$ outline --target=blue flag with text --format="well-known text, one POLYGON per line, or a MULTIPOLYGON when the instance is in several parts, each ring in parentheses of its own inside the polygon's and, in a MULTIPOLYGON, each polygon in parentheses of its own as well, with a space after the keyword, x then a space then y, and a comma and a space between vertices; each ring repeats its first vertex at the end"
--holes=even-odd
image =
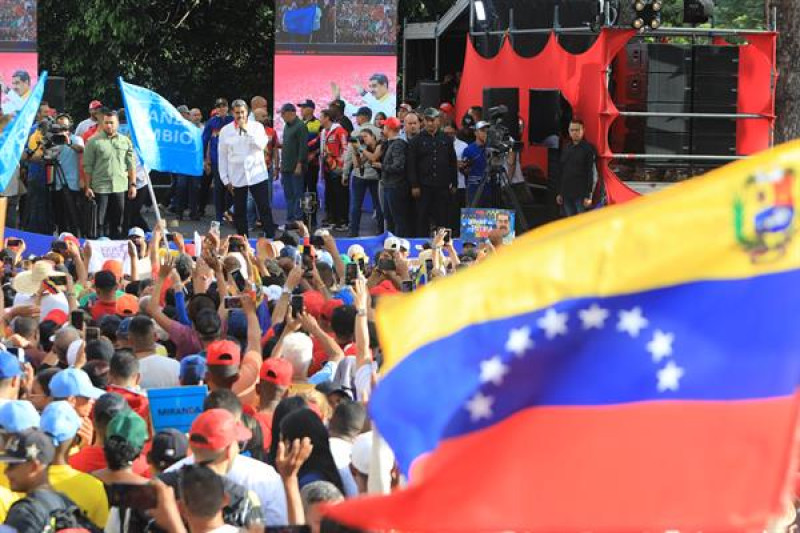
POLYGON ((134 144, 147 167, 164 172, 171 172, 200 177, 203 173, 202 130, 181 116, 180 112, 167 100, 151 90, 125 82, 120 76, 119 81, 123 97, 124 105, 134 144))
POLYGON ((18 113, 0 134, 0 191, 5 190, 15 170, 19 164, 23 151, 25 147, 42 98, 47 77, 46 70, 39 78, 38 82, 18 113))

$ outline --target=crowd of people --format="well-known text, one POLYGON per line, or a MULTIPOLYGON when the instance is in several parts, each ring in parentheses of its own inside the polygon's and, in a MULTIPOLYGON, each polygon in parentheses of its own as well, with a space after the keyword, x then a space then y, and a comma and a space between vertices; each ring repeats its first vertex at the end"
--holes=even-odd
POLYGON ((11 42, 35 42, 37 33, 36 16, 36 2, 33 0, 8 0, 0 2, 0 41, 11 42))
MULTIPOLYGON (((334 98, 320 111, 312 100, 284 104, 279 108, 280 132, 273 126, 266 99, 257 95, 249 101, 218 98, 205 123, 201 109, 180 105, 177 109, 185 119, 202 131, 204 176, 171 175, 171 191, 162 204, 164 216, 198 221, 206 217, 208 203, 213 204, 212 222, 230 226, 236 234, 274 236, 279 224, 303 221, 313 229, 322 228, 350 238, 387 232, 403 238, 430 237, 437 228, 451 228, 457 237, 463 207, 512 207, 502 194, 503 183, 489 177, 501 169, 511 187, 518 184, 526 191, 519 147, 498 154, 488 142, 492 126, 479 106, 471 107, 459 121, 450 102, 421 110, 406 100, 393 111, 385 106, 394 100, 384 74, 373 74, 360 107, 341 99, 334 84, 334 98), (285 201, 285 218, 274 212, 278 181, 285 201), (366 194, 371 198, 370 214, 364 216, 366 194)), ((96 99, 89 104, 89 117, 75 126, 71 117, 42 101, 20 165, 2 195, 7 198, 7 227, 48 235, 66 232, 82 237, 124 239, 133 227, 149 233, 151 225, 143 214, 151 199, 148 188, 150 173, 134 148, 124 110, 109 109, 96 99)), ((568 216, 590 208, 597 200, 596 150, 584 139, 584 124, 576 118, 562 141, 556 199, 568 216)), ((18 79, 20 94, 30 93, 30 78, 18 79)), ((0 116, 0 131, 9 123, 11 115, 0 116)))
POLYGON ((4 311, 0 316, 0 516, 9 532, 76 530, 116 532, 175 531, 206 532, 263 531, 264 526, 304 526, 320 532, 322 506, 369 492, 388 492, 400 483, 391 451, 372 429, 366 408, 383 358, 373 321, 378 298, 439 279, 486 258, 502 241, 502 234, 458 253, 445 231, 439 231, 413 259, 408 240, 392 237, 370 258, 359 244, 340 251, 335 237, 325 230, 310 231, 302 222, 291 222, 276 239, 259 238, 254 247, 241 234, 222 238, 217 231, 209 231, 200 242, 187 244, 179 233, 168 243, 162 221, 149 238, 137 227, 128 238, 130 268, 113 259, 89 273, 93 249, 67 232, 55 238, 49 251, 32 257, 23 239, 7 238, 2 249, 4 311), (149 392, 160 389, 206 385, 203 408, 186 432, 164 425, 150 406, 149 392))
POLYGON ((397 19, 396 4, 392 3, 387 3, 381 0, 361 0, 352 2, 343 2, 339 4, 336 14, 336 43, 351 43, 377 45, 390 45, 395 42, 397 30, 395 24, 397 19))

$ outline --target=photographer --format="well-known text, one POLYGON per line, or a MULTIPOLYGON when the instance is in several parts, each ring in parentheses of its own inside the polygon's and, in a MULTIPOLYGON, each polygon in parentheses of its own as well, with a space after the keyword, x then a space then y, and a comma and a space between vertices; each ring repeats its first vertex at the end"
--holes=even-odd
POLYGON ((59 114, 54 125, 50 130, 50 138, 53 145, 51 152, 57 162, 53 180, 53 194, 55 218, 59 231, 66 231, 77 235, 81 234, 79 209, 82 199, 80 188, 80 155, 84 150, 84 143, 82 137, 70 132, 72 125, 71 117, 66 114, 59 114))
MULTIPOLYGON (((468 205, 472 206, 479 187, 484 177, 487 163, 486 148, 487 136, 490 124, 484 121, 476 123, 475 136, 475 141, 468 145, 462 155, 462 159, 459 163, 459 167, 467 176, 467 196, 466 201, 468 205)), ((475 205, 482 205, 489 191, 486 189, 492 185, 488 183, 484 188, 482 196, 475 205)))
POLYGON ((33 233, 52 234, 52 211, 47 183, 45 166, 43 161, 45 146, 45 132, 49 129, 50 121, 48 117, 49 113, 49 106, 47 102, 42 101, 36 116, 36 123, 38 127, 29 135, 28 144, 22 156, 22 179, 27 187, 23 224, 24 229, 33 233))
POLYGON ((372 126, 366 123, 360 127, 357 134, 350 136, 348 150, 345 156, 343 176, 343 184, 347 185, 348 176, 352 176, 351 197, 349 219, 349 238, 358 237, 359 233, 362 205, 368 189, 377 214, 377 234, 383 233, 384 221, 378 194, 381 162, 383 147, 380 141, 380 133, 372 126))

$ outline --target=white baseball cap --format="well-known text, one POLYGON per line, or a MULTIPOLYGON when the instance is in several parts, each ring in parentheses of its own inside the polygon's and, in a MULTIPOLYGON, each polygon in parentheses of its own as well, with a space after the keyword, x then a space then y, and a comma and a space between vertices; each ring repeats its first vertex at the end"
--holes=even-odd
POLYGON ((401 240, 396 237, 392 236, 385 239, 384 244, 384 250, 398 251, 401 246, 401 240))

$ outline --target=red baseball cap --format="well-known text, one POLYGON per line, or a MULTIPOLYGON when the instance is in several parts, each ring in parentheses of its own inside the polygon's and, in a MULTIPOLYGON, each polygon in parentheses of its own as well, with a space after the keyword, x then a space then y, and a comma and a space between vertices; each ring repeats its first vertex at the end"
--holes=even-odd
POLYGON ((398 131, 401 127, 401 124, 399 119, 395 117, 391 117, 386 119, 383 123, 384 127, 386 127, 392 130, 398 131))
POLYGON ((265 360, 262 365, 260 371, 260 380, 269 382, 279 386, 287 387, 292 384, 293 368, 290 362, 285 359, 278 357, 273 357, 265 360))
POLYGON ((343 305, 343 301, 339 299, 332 299, 325 302, 321 314, 321 318, 330 321, 333 313, 335 309, 343 305))
POLYGON ((233 341, 225 340, 218 340, 208 344, 206 352, 206 361, 208 366, 214 366, 237 367, 241 364, 241 351, 239 345, 233 341))
POLYGON ((94 100, 90 102, 89 106, 89 110, 91 110, 98 109, 103 107, 103 104, 98 100, 94 100))
POLYGON ((59 326, 61 326, 66 322, 68 317, 67 313, 60 309, 53 309, 44 317, 44 321, 52 321, 59 326))
POLYGON ((118 298, 116 304, 116 314, 123 316, 133 316, 139 312, 139 301, 137 297, 131 294, 124 294, 118 298))
POLYGON ((443 112, 450 115, 454 112, 454 108, 449 102, 445 102, 440 104, 439 109, 443 112))
POLYGON ((325 297, 320 291, 307 291, 303 293, 303 297, 305 310, 315 318, 319 320, 325 303, 325 297))
POLYGON ((189 440, 192 447, 210 450, 222 450, 234 442, 240 442, 248 440, 253 437, 251 431, 244 426, 227 410, 217 408, 204 411, 195 419, 190 428, 189 440))

